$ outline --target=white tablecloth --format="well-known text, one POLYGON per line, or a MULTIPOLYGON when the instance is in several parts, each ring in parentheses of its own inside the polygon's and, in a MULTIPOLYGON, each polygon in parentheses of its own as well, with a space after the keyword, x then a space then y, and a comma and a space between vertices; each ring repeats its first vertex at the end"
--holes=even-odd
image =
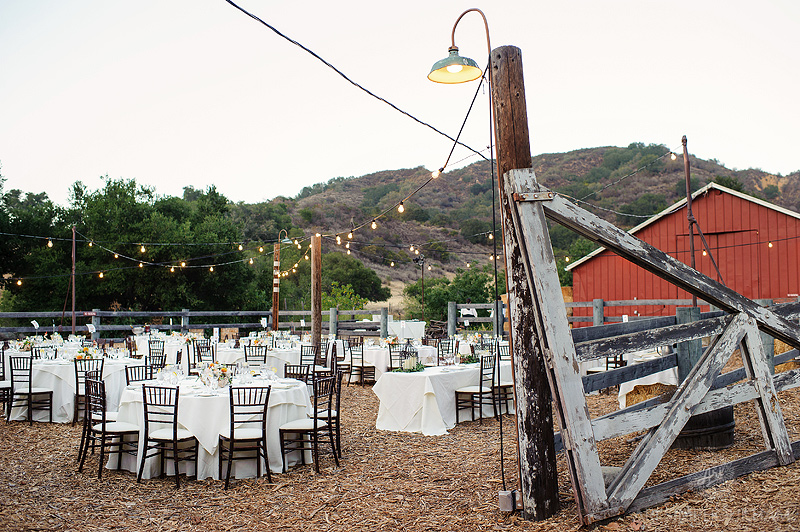
MULTIPOLYGON (((430 367, 421 372, 408 373, 398 372, 388 372, 383 374, 372 389, 381 401, 375 427, 381 430, 416 432, 431 436, 442 435, 455 426, 456 413, 455 408, 455 390, 465 386, 478 384, 480 370, 477 364, 430 367)), ((511 381, 511 362, 503 361, 500 365, 500 373, 501 381, 511 381)), ((493 412, 490 406, 485 406, 484 416, 492 416, 493 412)))
MULTIPOLYGON (((198 395, 200 389, 187 380, 180 387, 178 411, 178 424, 193 434, 199 441, 198 479, 218 478, 218 445, 220 432, 228 429, 230 421, 229 412, 229 395, 227 389, 221 390, 219 395, 208 397, 198 395)), ((305 418, 313 408, 309 397, 308 388, 304 383, 290 379, 278 384, 272 383, 267 416, 267 443, 270 469, 274 472, 282 472, 282 459, 280 449, 279 426, 293 420, 305 418)), ((141 426, 140 439, 144 438, 144 412, 141 385, 127 387, 123 392, 117 419, 141 426)), ((256 469, 254 460, 234 461, 232 475, 236 478, 255 477, 256 469)), ((138 473, 139 458, 124 454, 121 468, 138 473)), ((152 458, 146 463, 143 478, 150 478, 160 473, 157 458, 152 458)), ((180 472, 193 475, 193 464, 182 463, 180 472)), ((116 469, 116 455, 109 459, 107 467, 116 469)), ((271 383, 255 380, 253 386, 268 385, 271 383)), ((168 463, 167 474, 174 474, 174 469, 168 463)))
MULTIPOLYGON (((75 377, 74 363, 70 361, 54 360, 34 360, 32 373, 33 387, 39 387, 53 390, 53 421, 61 423, 72 422, 74 413, 75 377)), ((129 358, 114 359, 106 358, 104 364, 102 377, 106 384, 107 408, 111 412, 117 409, 122 391, 126 384, 125 369, 126 365, 141 365, 143 361, 129 358)), ((12 409, 11 420, 20 420, 27 419, 27 407, 19 407, 12 409)), ((48 411, 35 411, 33 418, 37 421, 49 421, 48 411)), ((30 352, 18 352, 6 350, 6 360, 11 356, 30 356, 30 352)), ((11 378, 9 370, 6 377, 11 378)))

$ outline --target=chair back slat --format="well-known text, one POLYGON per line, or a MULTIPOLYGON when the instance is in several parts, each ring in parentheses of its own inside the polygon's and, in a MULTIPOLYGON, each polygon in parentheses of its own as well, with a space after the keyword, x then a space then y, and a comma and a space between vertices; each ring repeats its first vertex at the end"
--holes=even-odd
POLYGON ((136 366, 126 366, 125 370, 126 372, 126 384, 130 385, 131 383, 152 380, 154 375, 154 366, 150 365, 138 365, 136 366))
POLYGON ((177 428, 179 388, 173 387, 143 385, 142 387, 144 410, 145 434, 151 433, 151 425, 156 425, 156 428, 164 428, 165 425, 171 425, 174 437, 177 438, 177 428))
POLYGON ((268 351, 268 347, 264 345, 260 345, 256 346, 244 346, 245 361, 249 363, 253 363, 266 364, 266 362, 268 351))
POLYGON ((271 388, 270 386, 262 387, 230 387, 230 437, 235 440, 235 433, 237 429, 252 428, 256 426, 262 431, 262 435, 266 433, 266 418, 271 388))
POLYGON ((309 380, 310 370, 311 366, 303 364, 292 364, 286 363, 284 366, 284 377, 289 378, 296 379, 307 383, 309 380))

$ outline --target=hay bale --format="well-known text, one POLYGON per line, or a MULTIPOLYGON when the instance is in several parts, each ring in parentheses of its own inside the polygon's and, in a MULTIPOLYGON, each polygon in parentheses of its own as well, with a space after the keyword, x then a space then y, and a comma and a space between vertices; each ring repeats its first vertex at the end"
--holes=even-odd
POLYGON ((638 385, 634 387, 632 391, 626 394, 625 399, 625 404, 628 407, 646 400, 668 394, 672 394, 677 389, 677 385, 670 385, 658 383, 647 385, 638 385))

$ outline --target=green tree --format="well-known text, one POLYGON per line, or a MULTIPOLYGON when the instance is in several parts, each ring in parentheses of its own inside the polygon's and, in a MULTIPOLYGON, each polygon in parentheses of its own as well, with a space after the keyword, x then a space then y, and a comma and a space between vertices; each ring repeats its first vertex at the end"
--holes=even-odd
POLYGON ((644 218, 656 214, 665 208, 667 204, 665 197, 660 194, 647 193, 641 196, 632 202, 621 207, 622 214, 617 214, 617 219, 621 224, 628 225, 636 225, 642 222, 644 218))
POLYGON ((333 281, 329 290, 322 293, 322 309, 338 308, 340 310, 353 310, 362 309, 367 304, 368 300, 357 295, 351 285, 341 285, 337 282, 333 281))
MULTIPOLYGON (((447 306, 450 301, 462 303, 469 301, 473 303, 491 303, 494 299, 494 281, 493 272, 487 264, 483 269, 476 268, 458 269, 455 276, 452 280, 442 277, 426 279, 424 288, 425 320, 447 320, 447 306)), ((422 278, 415 283, 407 285, 404 291, 406 313, 413 318, 422 318, 422 278)), ((504 279, 499 279, 500 290, 504 292, 504 279)))
POLYGON ((730 189, 740 192, 745 192, 743 183, 737 179, 729 176, 717 175, 713 181, 718 184, 730 189))

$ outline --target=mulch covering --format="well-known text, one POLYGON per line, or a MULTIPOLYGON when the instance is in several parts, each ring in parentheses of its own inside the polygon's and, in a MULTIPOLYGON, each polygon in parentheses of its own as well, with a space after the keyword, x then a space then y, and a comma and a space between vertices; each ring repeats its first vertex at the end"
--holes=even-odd
MULTIPOLYGON (((0 530, 27 531, 52 530, 124 530, 128 532, 172 530, 385 530, 396 531, 481 530, 580 530, 564 458, 559 457, 560 512, 544 522, 532 522, 498 510, 498 492, 502 487, 499 459, 499 423, 495 420, 462 423, 441 438, 375 430, 378 401, 368 386, 343 388, 343 461, 337 470, 330 456, 323 456, 321 474, 315 474, 312 466, 300 467, 286 474, 273 474, 273 485, 263 478, 234 481, 226 492, 221 481, 185 481, 177 491, 171 478, 146 480, 138 485, 133 473, 106 471, 101 482, 96 479, 97 457, 90 457, 85 472, 77 473, 76 453, 80 434, 79 425, 10 423, 0 422, 0 530)), ((594 525, 589 530, 800 530, 800 466, 796 464, 746 476, 700 492, 686 494, 662 506, 594 525)), ((736 445, 723 451, 670 451, 651 479, 652 484, 763 450, 760 429, 751 404, 736 406, 736 445)), ((635 435, 599 443, 602 464, 622 465, 638 442, 635 435)), ((504 416, 505 472, 509 490, 517 487, 515 427, 511 416, 504 416)), ((781 402, 792 440, 800 439, 800 389, 781 393, 781 402)), ((616 410, 616 393, 588 396, 592 416, 616 410)))

